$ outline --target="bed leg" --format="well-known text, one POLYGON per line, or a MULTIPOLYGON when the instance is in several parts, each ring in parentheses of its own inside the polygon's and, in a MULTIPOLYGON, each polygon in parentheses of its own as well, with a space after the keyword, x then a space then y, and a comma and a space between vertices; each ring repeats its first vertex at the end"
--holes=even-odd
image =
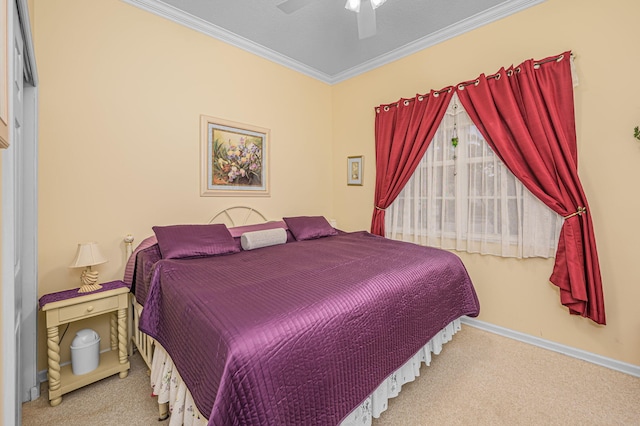
POLYGON ((134 348, 134 344, 133 327, 135 319, 135 307, 133 302, 134 298, 133 294, 131 292, 129 295, 129 308, 128 312, 127 333, 127 340, 128 344, 127 349, 129 357, 133 356, 134 348))
POLYGON ((159 421, 163 421, 166 420, 169 416, 169 406, 168 402, 166 403, 159 403, 159 421))

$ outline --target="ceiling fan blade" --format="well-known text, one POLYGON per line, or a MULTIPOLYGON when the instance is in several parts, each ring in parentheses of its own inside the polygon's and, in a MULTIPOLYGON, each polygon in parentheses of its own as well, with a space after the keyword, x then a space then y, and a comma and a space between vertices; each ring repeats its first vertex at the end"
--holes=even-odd
POLYGON ((375 11, 370 1, 368 0, 362 0, 359 13, 357 13, 357 17, 358 31, 359 39, 364 39, 376 35, 376 18, 375 11))
POLYGON ((290 14, 315 1, 316 0, 287 0, 277 5, 277 7, 287 14, 290 14))

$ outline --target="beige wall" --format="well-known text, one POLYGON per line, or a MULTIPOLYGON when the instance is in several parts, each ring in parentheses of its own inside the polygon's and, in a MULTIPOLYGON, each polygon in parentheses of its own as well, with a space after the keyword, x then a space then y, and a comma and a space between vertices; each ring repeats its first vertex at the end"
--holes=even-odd
MULTIPOLYGON (((35 45, 40 81, 39 258, 39 295, 78 286, 80 271, 68 269, 78 241, 97 240, 110 262, 97 267, 103 280, 122 278, 124 263, 123 236, 132 232, 138 242, 151 234, 152 224, 205 223, 223 207, 251 204, 274 220, 286 215, 317 214, 331 216, 333 208, 331 161, 331 86, 318 81, 116 0, 61 0, 53 2, 35 0, 35 45), (199 197, 200 139, 200 113, 271 129, 271 198, 199 197)), ((40 370, 46 366, 44 317, 40 316, 40 370)), ((63 361, 68 358, 68 348, 76 327, 70 329, 61 344, 63 361)))
POLYGON ((481 303, 480 320, 640 366, 640 267, 637 244, 640 239, 640 226, 636 218, 640 209, 637 184, 640 180, 640 143, 632 137, 634 126, 640 124, 640 100, 635 82, 640 68, 640 57, 636 54, 638 35, 636 17, 640 15, 640 2, 628 0, 598 1, 549 0, 542 4, 337 85, 333 91, 334 187, 336 220, 349 229, 369 229, 375 183, 373 131, 374 106, 475 78, 479 73, 493 73, 501 67, 519 63, 528 58, 542 58, 569 50, 575 53, 580 85, 575 90, 580 177, 591 206, 602 271, 608 326, 602 327, 582 318, 570 316, 560 304, 556 288, 547 281, 552 268, 552 261, 536 260, 509 260, 488 256, 461 254, 477 289, 481 303), (347 187, 341 175, 346 166, 346 155, 365 155, 364 187, 347 187))
MULTIPOLYGON (((97 239, 110 262, 98 267, 103 280, 121 278, 124 264, 123 236, 131 231, 139 241, 151 233, 151 225, 207 221, 217 211, 230 205, 251 204, 273 218, 296 214, 321 214, 336 218, 340 227, 347 230, 368 229, 372 211, 375 171, 373 132, 374 106, 462 81, 531 57, 540 58, 571 49, 576 53, 580 86, 575 90, 579 143, 580 175, 591 204, 600 254, 609 325, 601 328, 582 318, 570 317, 559 303, 556 289, 547 281, 553 263, 540 260, 507 260, 486 256, 462 254, 479 293, 482 306, 481 320, 621 360, 640 365, 640 320, 636 307, 640 296, 639 269, 634 242, 640 239, 640 227, 633 222, 640 205, 633 183, 640 180, 640 144, 630 136, 640 117, 640 105, 630 89, 640 64, 631 41, 637 39, 633 17, 640 12, 637 2, 614 1, 603 5, 595 1, 552 0, 332 87, 116 0, 83 1, 59 0, 55 2, 35 0, 35 43, 40 81, 39 295, 76 286, 79 272, 67 268, 78 242, 97 239), (206 114, 271 129, 271 198, 215 198, 199 196, 199 114, 206 114), (364 187, 346 186, 346 156, 365 155, 364 187)), ((44 320, 41 316, 39 369, 45 369, 44 320)), ((74 329, 70 329, 62 347, 68 346, 74 329)))

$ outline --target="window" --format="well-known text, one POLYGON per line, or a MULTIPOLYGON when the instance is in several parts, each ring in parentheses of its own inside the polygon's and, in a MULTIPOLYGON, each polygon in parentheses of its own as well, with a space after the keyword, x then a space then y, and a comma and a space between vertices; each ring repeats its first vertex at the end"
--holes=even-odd
POLYGON ((492 151, 458 100, 455 94, 434 138, 414 174, 393 204, 387 209, 385 227, 387 237, 441 248, 511 257, 550 257, 554 256, 563 219, 537 199, 517 180, 492 151), (455 135, 458 139, 456 147, 451 141, 455 135))

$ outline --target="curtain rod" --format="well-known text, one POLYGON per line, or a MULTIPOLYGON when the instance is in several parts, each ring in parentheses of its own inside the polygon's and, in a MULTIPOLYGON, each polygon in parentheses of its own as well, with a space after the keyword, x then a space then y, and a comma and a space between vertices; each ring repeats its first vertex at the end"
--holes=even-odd
MULTIPOLYGON (((421 102, 428 94, 424 95, 416 95, 416 97, 407 99, 402 99, 397 102, 376 107, 376 112, 380 113, 380 107, 383 107, 384 111, 388 111, 391 106, 399 106, 401 102, 406 106, 417 98, 421 102)), ((541 65, 552 62, 559 62, 565 57, 564 53, 558 55, 534 62, 533 65, 534 69, 539 69, 541 65)), ((479 84, 479 79, 475 79, 475 80, 458 83, 455 87, 462 90, 466 86, 479 84)), ((437 91, 433 91, 435 97, 446 92, 450 92, 454 86, 449 86, 437 91)), ((520 65, 514 69, 510 69, 506 72, 509 77, 515 72, 520 73, 520 65)), ((485 77, 487 79, 499 79, 501 74, 499 72, 485 77)), ((571 58, 574 58, 574 54, 570 53, 571 58)))
MULTIPOLYGON (((564 54, 562 54, 552 57, 538 61, 533 62, 533 69, 539 69, 541 65, 552 62, 560 62, 564 58, 564 54)), ((479 84, 479 79, 476 80, 460 83, 456 86, 460 89, 470 85, 475 85, 479 84)), ((509 69, 507 72, 507 76, 511 76, 514 72, 518 73, 522 72, 521 71, 520 65, 514 69, 509 69)), ((487 79, 494 79, 499 80, 501 75, 499 71, 498 73, 484 77, 487 79)), ((573 54, 570 55, 573 56, 573 54)))

